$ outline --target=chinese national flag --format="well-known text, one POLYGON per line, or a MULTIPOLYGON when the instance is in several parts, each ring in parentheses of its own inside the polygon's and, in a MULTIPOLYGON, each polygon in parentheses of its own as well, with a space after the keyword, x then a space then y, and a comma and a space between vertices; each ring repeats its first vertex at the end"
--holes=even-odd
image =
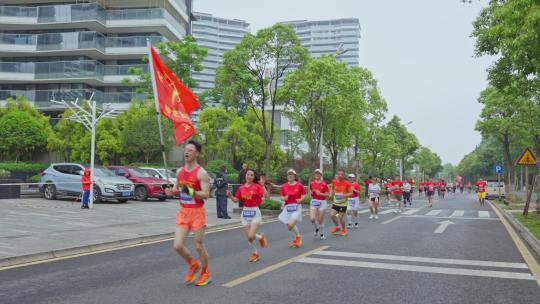
POLYGON ((199 107, 199 103, 193 93, 182 84, 174 74, 162 61, 153 47, 151 47, 151 59, 153 64, 154 72, 152 76, 157 91, 153 94, 158 97, 159 108, 161 113, 173 122, 175 141, 178 146, 187 139, 195 134, 195 129, 189 117, 189 115, 199 107))

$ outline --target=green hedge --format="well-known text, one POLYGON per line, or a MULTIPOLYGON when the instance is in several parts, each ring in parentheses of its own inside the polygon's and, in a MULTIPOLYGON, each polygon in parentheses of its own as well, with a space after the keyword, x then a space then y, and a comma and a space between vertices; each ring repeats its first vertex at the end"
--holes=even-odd
POLYGON ((260 207, 260 209, 276 210, 280 210, 282 205, 280 201, 272 200, 268 200, 264 199, 260 207))
POLYGON ((207 166, 206 167, 208 171, 216 173, 220 172, 222 167, 226 165, 228 175, 234 174, 238 174, 238 171, 234 169, 234 167, 229 162, 222 160, 211 160, 213 161, 209 161, 207 166))
POLYGON ((15 171, 31 171, 40 172, 44 170, 48 167, 49 167, 49 164, 43 163, 37 163, 17 162, 4 162, 0 163, 0 169, 12 172, 15 171))
POLYGON ((10 176, 10 172, 6 170, 2 169, 0 169, 0 177, 6 177, 10 176))

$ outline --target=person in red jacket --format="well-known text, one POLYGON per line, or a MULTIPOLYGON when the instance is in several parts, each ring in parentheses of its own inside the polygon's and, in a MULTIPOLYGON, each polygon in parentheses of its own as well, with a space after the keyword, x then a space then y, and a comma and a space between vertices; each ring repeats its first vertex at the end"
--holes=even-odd
POLYGON ((89 202, 90 192, 90 187, 92 183, 91 180, 91 173, 90 169, 86 168, 85 168, 81 179, 82 185, 83 194, 82 199, 82 204, 81 209, 89 209, 88 202, 89 202))

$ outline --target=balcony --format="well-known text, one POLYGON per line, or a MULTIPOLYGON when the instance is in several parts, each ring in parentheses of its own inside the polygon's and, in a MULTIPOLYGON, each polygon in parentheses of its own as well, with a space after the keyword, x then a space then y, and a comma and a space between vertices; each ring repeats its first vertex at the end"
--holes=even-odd
POLYGON ((124 109, 128 107, 130 102, 134 99, 141 100, 145 99, 145 94, 137 94, 133 92, 104 92, 93 89, 78 89, 74 90, 0 90, 0 105, 6 102, 8 98, 16 99, 18 96, 22 96, 37 108, 40 109, 58 109, 60 106, 50 100, 59 100, 73 101, 77 99, 82 100, 89 99, 93 92, 94 94, 94 98, 98 104, 110 103, 117 108, 124 109))
POLYGON ((129 77, 135 77, 127 72, 130 67, 137 67, 147 71, 149 67, 145 64, 125 65, 106 65, 94 60, 80 60, 78 61, 31 62, 0 62, 0 83, 62 83, 67 81, 77 83, 84 83, 95 86, 112 85, 121 85, 124 78, 129 77))
POLYGON ((80 27, 103 33, 128 33, 156 31, 171 40, 176 41, 186 35, 187 19, 181 23, 177 20, 163 8, 125 9, 106 10, 97 4, 67 4, 65 5, 51 5, 31 7, 0 6, 0 24, 3 30, 35 30, 54 29, 70 27, 80 27))
POLYGON ((117 58, 128 59, 140 59, 143 55, 147 53, 146 42, 147 38, 154 45, 167 39, 157 36, 106 37, 97 32, 89 31, 85 32, 71 32, 39 34, 16 34, 0 33, 0 57, 15 57, 19 56, 26 57, 60 55, 58 52, 65 56, 89 56, 96 59, 113 59, 117 58))

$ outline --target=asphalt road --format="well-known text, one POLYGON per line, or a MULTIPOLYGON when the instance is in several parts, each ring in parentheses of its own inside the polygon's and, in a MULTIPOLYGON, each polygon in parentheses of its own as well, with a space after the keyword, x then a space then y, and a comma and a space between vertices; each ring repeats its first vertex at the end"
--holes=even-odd
POLYGON ((303 248, 291 249, 287 247, 291 237, 284 226, 278 222, 264 224, 262 229, 269 238, 269 247, 262 250, 262 259, 254 265, 248 262, 250 251, 240 228, 212 233, 207 236, 207 244, 210 255, 210 269, 214 274, 214 282, 207 287, 185 286, 181 280, 187 268, 173 250, 171 241, 0 271, 0 302, 5 303, 305 303, 536 303, 540 297, 540 289, 512 240, 493 210, 488 206, 480 208, 470 196, 457 194, 435 204, 429 209, 422 200, 416 200, 407 213, 392 221, 397 216, 392 213, 381 214, 379 221, 368 220, 368 213, 362 214, 360 229, 351 230, 348 237, 330 236, 324 241, 313 238, 312 227, 306 217, 300 228, 304 236, 303 248), (321 248, 329 246, 306 257, 292 261, 290 259, 307 252, 321 248), (250 279, 233 287, 222 286, 246 277, 250 279), (453 221, 441 232, 440 225, 447 220, 453 221), (260 269, 265 272, 256 277, 252 275, 260 269))

